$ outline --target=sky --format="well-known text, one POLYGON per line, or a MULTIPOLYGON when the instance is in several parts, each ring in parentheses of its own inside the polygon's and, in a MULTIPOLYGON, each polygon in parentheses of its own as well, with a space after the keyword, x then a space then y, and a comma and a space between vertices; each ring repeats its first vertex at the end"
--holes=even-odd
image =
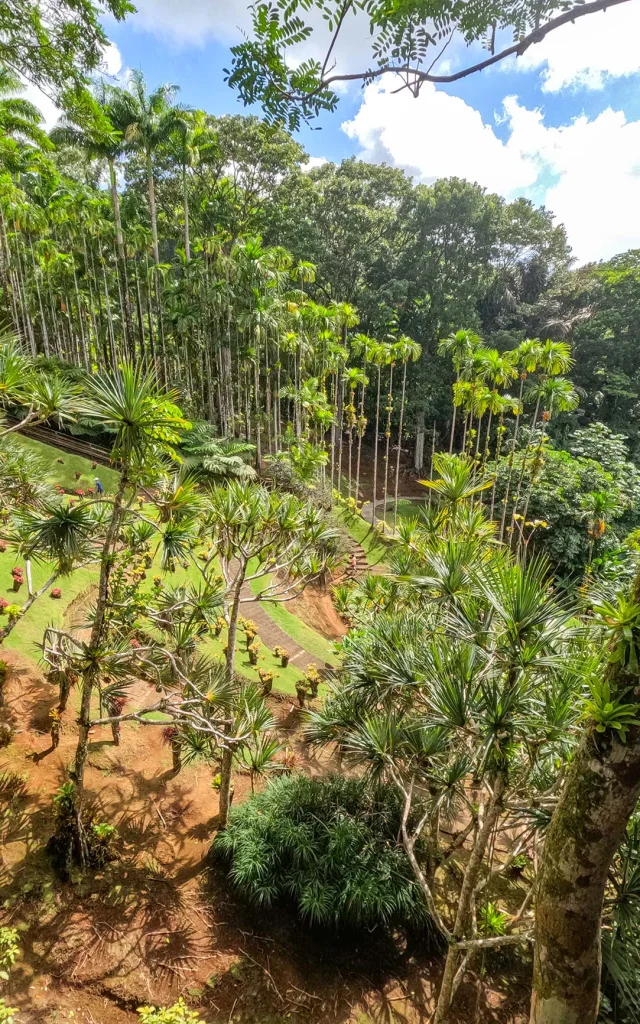
MULTIPOLYGON (((337 111, 302 129, 298 137, 314 164, 326 160, 337 161, 350 156, 403 168, 418 181, 429 183, 440 177, 458 175, 511 199, 522 195, 551 210, 565 226, 577 263, 608 258, 618 252, 640 247, 640 33, 640 0, 630 1, 562 27, 521 56, 449 86, 424 85, 417 100, 407 90, 393 96, 398 80, 343 89, 337 111)), ((151 88, 164 81, 180 85, 180 101, 215 114, 247 112, 223 78, 231 59, 229 49, 251 25, 245 0, 135 0, 138 11, 121 24, 110 20, 104 24, 112 43, 106 57, 109 72, 122 80, 129 68, 142 68, 151 88)), ((366 22, 359 16, 348 21, 336 58, 339 71, 351 72, 370 67, 370 39, 366 22)), ((487 54, 454 41, 435 70, 447 74, 487 54)), ((326 38, 321 26, 295 57, 321 56, 326 38)), ((43 110, 49 120, 55 111, 43 110)))

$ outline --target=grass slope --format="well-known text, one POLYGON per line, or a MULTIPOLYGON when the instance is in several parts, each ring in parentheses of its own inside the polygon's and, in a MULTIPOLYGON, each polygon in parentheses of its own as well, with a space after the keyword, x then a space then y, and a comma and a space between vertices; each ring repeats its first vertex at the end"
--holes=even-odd
POLYGON ((13 438, 41 457, 47 469, 46 478, 47 482, 58 484, 69 490, 93 488, 96 476, 100 479, 106 492, 111 493, 116 491, 119 477, 118 471, 99 465, 93 470, 91 461, 81 456, 66 452, 29 437, 14 434, 13 438), (75 475, 77 471, 81 474, 78 480, 75 475))
MULTIPOLYGON (((280 628, 300 646, 323 663, 336 664, 336 658, 332 642, 317 632, 288 610, 286 603, 265 601, 261 603, 261 607, 275 623, 280 628)), ((271 584, 271 576, 266 576, 250 582, 251 591, 256 595, 260 594, 271 584)))
POLYGON ((363 548, 369 566, 383 565, 389 542, 381 537, 377 530, 372 529, 371 524, 359 516, 341 514, 340 519, 349 536, 363 548))

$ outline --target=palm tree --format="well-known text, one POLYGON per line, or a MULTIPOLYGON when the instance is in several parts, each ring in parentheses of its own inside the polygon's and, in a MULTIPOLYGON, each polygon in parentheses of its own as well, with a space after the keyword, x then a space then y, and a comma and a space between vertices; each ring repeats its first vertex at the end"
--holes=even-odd
POLYGON ((526 469, 527 457, 531 450, 533 438, 537 423, 541 400, 544 394, 544 384, 546 380, 566 371, 570 368, 573 362, 568 344, 564 342, 554 342, 548 339, 544 344, 530 351, 530 361, 534 360, 541 375, 540 385, 531 389, 529 394, 537 399, 531 425, 531 433, 524 454, 519 477, 513 512, 517 512, 522 486, 526 469))
POLYGON ((185 255, 187 263, 191 260, 190 223, 188 189, 188 169, 197 167, 200 163, 209 159, 218 152, 217 138, 210 126, 208 115, 202 110, 185 110, 176 113, 175 128, 170 137, 171 146, 180 167, 182 183, 184 223, 185 255))
POLYGON ((175 393, 159 391, 154 375, 125 362, 122 369, 109 376, 103 375, 88 378, 81 412, 91 420, 114 433, 112 459, 120 466, 120 481, 113 501, 101 551, 101 565, 90 637, 85 646, 85 651, 75 768, 75 781, 80 789, 83 783, 91 715, 92 696, 99 677, 100 657, 107 620, 110 575, 113 568, 113 558, 126 509, 125 498, 134 499, 136 485, 157 475, 160 457, 175 456, 175 450, 180 440, 180 431, 189 428, 175 402, 175 393))
POLYGON ((398 432, 396 464, 394 507, 394 528, 397 523, 397 514, 402 436, 406 388, 407 366, 409 361, 415 362, 420 356, 422 351, 421 346, 406 335, 402 335, 394 345, 394 349, 403 366, 403 371, 400 406, 400 414, 398 432))
POLYGON ((19 77, 4 65, 0 70, 0 136, 4 139, 10 138, 22 142, 32 143, 45 150, 51 148, 46 134, 40 126, 43 121, 42 115, 36 106, 29 101, 15 95, 24 91, 25 86, 19 77))
POLYGON ((121 134, 126 144, 144 156, 146 168, 149 210, 155 263, 160 263, 155 191, 153 156, 158 147, 167 141, 180 124, 179 116, 185 109, 173 107, 172 103, 178 91, 178 87, 170 84, 161 85, 151 93, 147 92, 146 80, 142 71, 135 69, 129 72, 128 89, 115 88, 111 91, 109 110, 113 125, 121 134))
POLYGON ((386 364, 390 357, 390 346, 384 342, 378 342, 373 339, 369 354, 369 361, 376 365, 377 375, 376 401, 374 443, 373 478, 372 513, 372 525, 375 526, 376 522, 377 484, 380 405, 381 391, 381 376, 382 366, 386 364))
POLYGON ((584 495, 581 501, 584 516, 587 522, 587 531, 589 538, 588 566, 591 566, 594 546, 605 534, 609 520, 619 517, 622 512, 622 506, 618 496, 607 492, 595 491, 584 495))
MULTIPOLYGON (((460 330, 439 341, 438 351, 439 355, 450 355, 456 372, 455 384, 460 381, 463 368, 473 354, 482 344, 482 340, 475 332, 468 330, 460 330)), ((456 422, 456 408, 455 403, 450 434, 449 453, 452 453, 456 422)))
POLYGON ((90 506, 86 504, 75 505, 47 500, 36 508, 23 508, 13 513, 2 529, 3 539, 9 541, 19 558, 24 560, 27 588, 27 598, 22 606, 20 616, 10 620, 0 631, 0 645, 37 599, 49 591, 60 575, 68 575, 81 564, 96 560, 95 549, 92 542, 98 523, 90 506), (31 564, 35 560, 50 563, 53 572, 37 590, 33 589, 31 564))
POLYGON ((455 524, 458 508, 474 496, 491 486, 491 481, 481 481, 477 484, 474 480, 474 462, 464 455, 460 456, 441 452, 434 455, 433 466, 439 478, 428 481, 420 481, 422 485, 427 487, 437 496, 453 523, 455 524))
POLYGON ((523 390, 528 374, 536 371, 539 357, 542 349, 542 345, 539 339, 525 339, 511 354, 507 354, 515 369, 519 370, 520 384, 514 431, 509 455, 507 479, 501 519, 500 533, 499 538, 503 540, 505 531, 507 510, 512 478, 514 457, 518 439, 519 425, 523 407, 523 390))
MULTIPOLYGON (((261 593, 260 599, 277 601, 302 589, 308 581, 323 575, 328 556, 326 543, 334 534, 324 526, 319 510, 289 494, 282 494, 260 486, 231 481, 228 485, 215 487, 209 495, 206 519, 214 551, 219 560, 226 588, 224 600, 227 625, 226 670, 229 682, 233 679, 238 619, 241 603, 253 600, 253 596, 243 596, 244 583, 268 576, 273 580, 261 593)), ((220 804, 220 823, 224 828, 229 808, 233 749, 224 750, 221 767, 220 804)))
MULTIPOLYGON (((348 444, 348 497, 351 498, 352 480, 352 458, 353 432, 358 426, 357 412, 355 404, 355 395, 358 385, 364 389, 369 380, 363 370, 358 367, 351 367, 345 369, 342 375, 342 382, 348 386, 349 398, 344 410, 349 439, 348 444)), ((359 497, 356 490, 356 502, 359 497)))
MULTIPOLYGON (((563 377, 551 377, 542 381, 532 389, 532 393, 537 399, 537 408, 541 403, 543 407, 542 423, 539 440, 531 468, 531 472, 523 512, 523 518, 526 524, 527 515, 532 491, 536 477, 542 464, 545 436, 545 424, 549 422, 555 413, 571 411, 578 407, 579 399, 578 394, 570 381, 563 377)), ((514 507, 514 515, 517 510, 517 498, 514 507)))

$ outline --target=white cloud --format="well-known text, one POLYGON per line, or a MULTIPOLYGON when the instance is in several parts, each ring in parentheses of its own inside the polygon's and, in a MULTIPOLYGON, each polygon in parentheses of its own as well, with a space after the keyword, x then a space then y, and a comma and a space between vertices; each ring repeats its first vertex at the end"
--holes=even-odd
POLYGON ((353 120, 343 123, 343 130, 361 145, 361 158, 402 167, 426 183, 444 176, 461 176, 511 198, 522 194, 546 205, 567 228, 570 243, 580 262, 607 257, 630 247, 640 247, 640 220, 632 213, 640 208, 640 121, 627 121, 623 112, 608 109, 591 121, 584 115, 561 127, 547 127, 540 111, 524 108, 515 97, 507 97, 497 118, 510 131, 505 142, 495 133, 494 126, 483 123, 480 113, 461 100, 426 84, 416 101, 407 92, 391 96, 389 86, 368 85, 360 108, 353 120))
POLYGON ((114 77, 118 75, 122 69, 122 56, 116 44, 110 41, 105 48, 103 54, 103 65, 102 70, 104 74, 114 77))
POLYGON ((241 31, 250 29, 251 20, 247 2, 235 3, 231 0, 167 0, 136 0, 137 13, 127 18, 127 24, 149 32, 176 46, 202 46, 213 38, 225 43, 237 42, 241 36, 241 31))
POLYGON ((405 168, 423 180, 431 182, 440 177, 461 176, 477 180, 492 190, 507 194, 518 186, 533 185, 539 175, 533 160, 524 156, 514 147, 503 144, 490 126, 483 123, 480 113, 460 98, 446 94, 427 82, 415 100, 408 91, 392 95, 393 85, 370 85, 365 90, 362 105, 353 120, 343 123, 342 128, 350 138, 357 140, 362 147, 362 157, 373 162, 389 162, 405 168))
POLYGON ((640 4, 628 1, 601 13, 588 15, 551 33, 539 44, 533 46, 514 62, 505 65, 505 70, 529 70, 543 66, 543 89, 552 92, 571 86, 601 89, 609 76, 624 76, 640 72, 640 50, 637 43, 640 33, 640 4))
POLYGON ((44 119, 41 128, 48 132, 55 125, 62 113, 61 109, 57 107, 53 101, 35 85, 31 83, 25 83, 24 90, 20 93, 20 97, 29 101, 39 110, 44 119))
MULTIPOLYGON (((231 45, 240 41, 244 33, 251 34, 251 14, 248 1, 242 0, 147 0, 136 0, 136 13, 127 18, 127 25, 149 33, 178 48, 192 46, 201 47, 214 40, 226 45, 231 45)), ((372 39, 366 14, 360 11, 346 19, 331 58, 331 66, 334 73, 361 70, 370 66, 372 39)), ((314 6, 303 18, 314 29, 309 39, 288 51, 288 58, 293 68, 306 59, 323 60, 332 37, 319 9, 314 6)), ((337 82, 336 91, 344 92, 348 88, 337 82)))
POLYGON ((327 158, 320 156, 310 156, 306 162, 302 166, 302 171, 308 171, 322 166, 328 162, 327 158))

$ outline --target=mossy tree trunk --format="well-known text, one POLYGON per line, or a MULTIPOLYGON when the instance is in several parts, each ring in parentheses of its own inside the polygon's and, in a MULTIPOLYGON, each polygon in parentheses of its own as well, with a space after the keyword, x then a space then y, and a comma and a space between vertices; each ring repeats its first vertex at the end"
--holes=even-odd
MULTIPOLYGON (((547 833, 536 895, 534 972, 530 1022, 534 1024, 595 1024, 599 1008, 601 964, 601 923, 604 897, 611 863, 640 795, 640 726, 630 728, 623 744, 613 728, 599 734, 593 726, 586 726, 547 833)), ((621 656, 609 664, 606 673, 612 700, 619 697, 627 703, 640 697, 640 672, 626 668, 627 658, 621 656)), ((640 572, 632 585, 630 599, 640 603, 640 572)), ((640 626, 639 620, 634 625, 631 643, 637 644, 640 626)))
POLYGON ((624 745, 612 734, 587 733, 583 737, 547 834, 537 891, 533 988, 530 1024, 595 1024, 599 1008, 601 961, 601 922, 604 894, 611 862, 640 794, 640 731, 637 727, 624 745))

